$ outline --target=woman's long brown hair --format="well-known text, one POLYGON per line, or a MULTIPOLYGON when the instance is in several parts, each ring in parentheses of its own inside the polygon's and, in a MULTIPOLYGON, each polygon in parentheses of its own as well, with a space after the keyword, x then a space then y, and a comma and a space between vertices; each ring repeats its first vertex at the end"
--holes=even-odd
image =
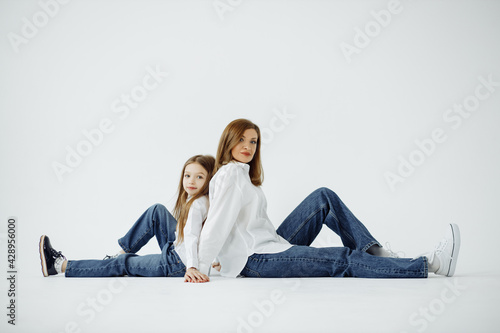
POLYGON ((218 147, 215 165, 215 171, 217 171, 224 165, 234 160, 231 151, 239 142, 239 140, 243 137, 243 133, 248 129, 253 129, 257 132, 258 136, 256 149, 252 160, 248 163, 250 167, 249 175, 253 185, 258 186, 262 185, 264 178, 260 155, 261 137, 260 130, 258 126, 249 120, 245 119, 236 119, 227 125, 221 136, 218 147))

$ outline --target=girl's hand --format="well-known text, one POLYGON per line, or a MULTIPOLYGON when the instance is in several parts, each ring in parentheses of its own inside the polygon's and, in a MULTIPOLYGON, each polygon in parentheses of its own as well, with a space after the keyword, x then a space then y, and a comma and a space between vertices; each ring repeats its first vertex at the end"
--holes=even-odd
POLYGON ((221 267, 220 263, 216 262, 218 263, 213 263, 212 266, 212 268, 214 268, 218 271, 220 272, 221 268, 221 267))
POLYGON ((199 283, 209 282, 209 277, 206 275, 200 272, 196 269, 196 268, 192 267, 186 270, 184 282, 199 283))

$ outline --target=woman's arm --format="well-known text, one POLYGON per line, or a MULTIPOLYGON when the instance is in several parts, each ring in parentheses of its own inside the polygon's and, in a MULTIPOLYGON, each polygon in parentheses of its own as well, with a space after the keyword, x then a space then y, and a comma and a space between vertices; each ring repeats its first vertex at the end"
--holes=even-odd
POLYGON ((218 262, 217 260, 213 263, 212 264, 212 268, 213 268, 220 272, 221 268, 220 262, 218 262))
POLYGON ((242 206, 243 200, 243 194, 239 182, 242 170, 237 165, 228 165, 222 174, 216 177, 214 185, 211 189, 210 202, 210 207, 206 221, 200 236, 198 255, 199 257, 199 271, 207 275, 211 264, 220 251, 233 227, 235 223, 242 206))

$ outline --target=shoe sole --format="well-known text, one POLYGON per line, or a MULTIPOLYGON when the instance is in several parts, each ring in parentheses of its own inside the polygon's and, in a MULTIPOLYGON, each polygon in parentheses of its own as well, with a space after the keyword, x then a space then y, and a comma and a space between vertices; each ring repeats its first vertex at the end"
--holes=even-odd
POLYGON ((39 250, 41 263, 42 271, 44 277, 48 277, 49 275, 47 269, 46 263, 43 246, 45 238, 45 234, 40 237, 39 250))
POLYGON ((452 230, 453 240, 453 246, 451 254, 450 263, 449 267, 448 272, 446 276, 450 277, 454 275, 456 267, 459 252, 461 243, 460 232, 459 228, 457 224, 451 223, 453 224, 450 224, 452 230))

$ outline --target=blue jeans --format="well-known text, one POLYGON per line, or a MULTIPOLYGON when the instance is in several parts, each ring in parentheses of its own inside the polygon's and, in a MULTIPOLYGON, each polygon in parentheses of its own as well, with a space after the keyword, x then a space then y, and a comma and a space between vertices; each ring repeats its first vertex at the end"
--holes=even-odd
POLYGON ((126 253, 119 256, 117 258, 105 260, 72 260, 68 261, 65 273, 66 277, 106 277, 119 276, 170 277, 180 277, 184 276, 186 268, 177 254, 174 249, 175 231, 177 222, 164 206, 160 204, 155 204, 146 210, 139 218, 125 236, 119 239, 118 243, 126 253), (156 236, 162 254, 155 254, 140 256, 135 254, 152 238, 156 236))
POLYGON ((378 257, 365 252, 373 245, 381 246, 364 226, 352 213, 334 192, 326 188, 320 188, 308 196, 283 222, 277 230, 278 234, 294 245, 289 249, 280 253, 268 254, 254 254, 249 257, 246 265, 241 274, 248 277, 351 277, 374 278, 426 278, 428 271, 427 260, 424 256, 415 259, 378 257), (340 236, 344 247, 337 247, 315 248, 309 246, 317 236, 324 224, 340 236))

